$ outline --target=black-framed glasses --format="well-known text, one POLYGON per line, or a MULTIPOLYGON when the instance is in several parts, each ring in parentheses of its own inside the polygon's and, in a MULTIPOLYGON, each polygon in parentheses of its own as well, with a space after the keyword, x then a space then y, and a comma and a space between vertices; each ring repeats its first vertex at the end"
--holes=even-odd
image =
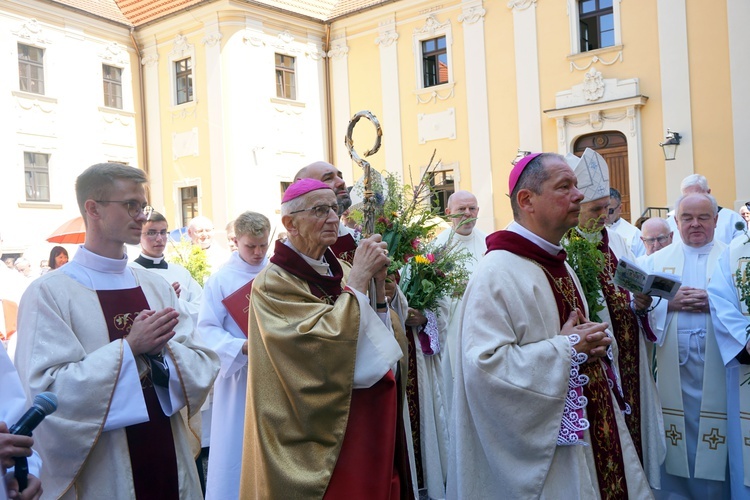
POLYGON ((641 238, 644 243, 650 245, 654 243, 655 242, 659 242, 657 243, 662 244, 664 243, 669 239, 670 235, 659 235, 659 236, 652 238, 641 238))
POLYGON ((609 215, 615 214, 614 213, 617 209, 621 207, 621 204, 613 208, 609 208, 608 211, 609 215))
POLYGON ((141 203, 135 200, 93 200, 98 203, 118 203, 125 206, 130 217, 134 219, 138 217, 141 213, 145 215, 148 221, 154 210, 154 209, 146 203, 141 203))
POLYGON ((294 214, 309 211, 314 214, 318 218, 324 218, 328 216, 330 210, 333 210, 335 214, 339 215, 338 214, 339 205, 335 203, 330 205, 319 205, 309 208, 293 211, 289 214, 294 214))

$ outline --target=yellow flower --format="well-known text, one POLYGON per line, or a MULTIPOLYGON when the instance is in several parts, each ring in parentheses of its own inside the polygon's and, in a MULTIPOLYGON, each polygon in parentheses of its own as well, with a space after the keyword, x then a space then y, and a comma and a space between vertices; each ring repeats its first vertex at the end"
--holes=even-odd
POLYGON ((414 260, 416 264, 420 264, 429 265, 430 263, 428 259, 424 256, 420 255, 418 255, 414 257, 414 260))

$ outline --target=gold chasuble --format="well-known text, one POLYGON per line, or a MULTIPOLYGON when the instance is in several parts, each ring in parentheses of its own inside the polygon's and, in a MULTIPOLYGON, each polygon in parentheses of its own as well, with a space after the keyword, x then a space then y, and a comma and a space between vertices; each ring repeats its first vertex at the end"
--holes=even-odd
MULTIPOLYGON (((389 369, 384 377, 369 388, 354 389, 355 364, 361 315, 375 313, 362 310, 355 294, 344 289, 350 268, 336 259, 329 249, 324 255, 334 276, 321 276, 292 249, 278 241, 271 262, 254 280, 249 317, 248 350, 250 357, 240 498, 363 498, 415 498, 411 486, 402 416, 401 396, 404 390, 406 355, 401 358, 396 376, 389 369), (383 420, 362 430, 362 422, 370 422, 374 415, 383 420)), ((406 351, 406 339, 402 331, 395 332, 402 351, 406 351)))

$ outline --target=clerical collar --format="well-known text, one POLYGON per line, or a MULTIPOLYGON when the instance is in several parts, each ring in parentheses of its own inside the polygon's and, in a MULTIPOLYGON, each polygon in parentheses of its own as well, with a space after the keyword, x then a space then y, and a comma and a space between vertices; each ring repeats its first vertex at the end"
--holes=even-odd
POLYGON ((513 232, 529 240, 547 252, 551 255, 555 256, 563 249, 561 245, 556 245, 542 238, 529 230, 515 221, 512 221, 505 230, 513 232))
POLYGON ((714 245, 714 240, 700 247, 695 247, 689 246, 683 243, 684 251, 689 254, 698 255, 709 254, 714 245))
POLYGON ((237 251, 234 251, 225 265, 237 270, 244 272, 248 272, 257 274, 264 268, 265 268, 268 262, 268 255, 264 258, 261 264, 257 265, 252 265, 243 260, 237 251))
POLYGON ((318 273, 323 276, 332 276, 329 265, 326 260, 324 256, 319 260, 313 259, 303 254, 297 249, 294 246, 288 238, 284 243, 284 244, 291 249, 301 257, 318 273))
POLYGON ((122 258, 118 259, 113 259, 102 256, 90 251, 81 245, 73 257, 72 261, 86 268, 103 273, 112 274, 122 274, 127 267, 128 259, 124 252, 122 258))
POLYGON ((151 269, 155 268, 160 269, 168 269, 168 263, 164 260, 164 256, 158 257, 152 257, 141 253, 138 258, 135 259, 135 262, 139 264, 143 267, 147 269, 151 269))

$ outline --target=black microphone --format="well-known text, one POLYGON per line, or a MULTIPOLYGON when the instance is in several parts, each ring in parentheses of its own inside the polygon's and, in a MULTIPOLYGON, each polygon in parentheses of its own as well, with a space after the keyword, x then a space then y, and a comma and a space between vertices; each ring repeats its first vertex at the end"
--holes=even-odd
MULTIPOLYGON (((33 431, 46 416, 56 411, 58 402, 55 394, 48 392, 37 394, 33 401, 33 405, 9 430, 11 434, 20 435, 31 436, 33 431)), ((19 492, 24 490, 28 484, 28 465, 26 457, 15 457, 15 470, 14 475, 19 485, 19 492)))

